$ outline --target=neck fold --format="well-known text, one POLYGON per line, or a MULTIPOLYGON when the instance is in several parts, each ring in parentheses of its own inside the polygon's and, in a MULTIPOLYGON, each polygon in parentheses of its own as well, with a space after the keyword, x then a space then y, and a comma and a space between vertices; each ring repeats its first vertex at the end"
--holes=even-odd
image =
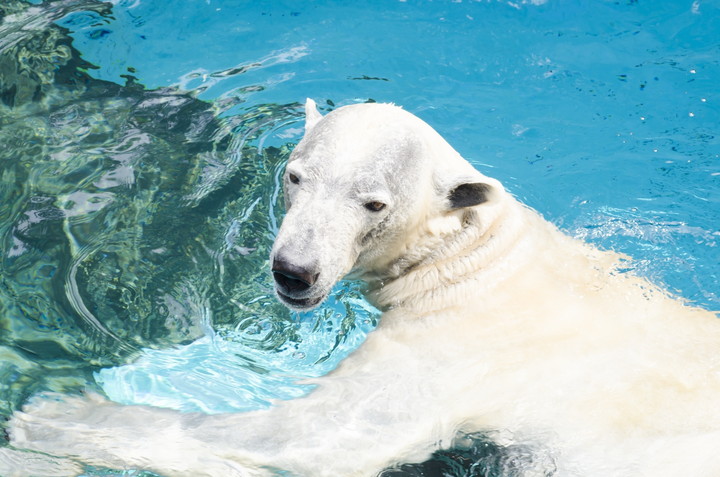
POLYGON ((531 212, 509 197, 490 207, 481 205, 465 211, 460 229, 448 234, 435 235, 429 232, 421 235, 407 250, 413 251, 396 259, 388 269, 387 275, 369 280, 369 291, 366 296, 375 306, 384 311, 402 308, 415 313, 426 314, 435 312, 461 304, 470 294, 487 293, 508 275, 524 248, 521 243, 525 238, 523 233, 527 217, 531 212))

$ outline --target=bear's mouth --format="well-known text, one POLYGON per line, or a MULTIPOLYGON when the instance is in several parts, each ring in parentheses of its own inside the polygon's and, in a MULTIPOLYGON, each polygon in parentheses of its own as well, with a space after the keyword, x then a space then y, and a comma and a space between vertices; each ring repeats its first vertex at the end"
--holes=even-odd
POLYGON ((325 296, 316 297, 298 298, 294 298, 287 295, 281 292, 276 288, 276 293, 280 300, 287 306, 292 309, 300 311, 306 311, 316 307, 318 305, 325 299, 325 296))

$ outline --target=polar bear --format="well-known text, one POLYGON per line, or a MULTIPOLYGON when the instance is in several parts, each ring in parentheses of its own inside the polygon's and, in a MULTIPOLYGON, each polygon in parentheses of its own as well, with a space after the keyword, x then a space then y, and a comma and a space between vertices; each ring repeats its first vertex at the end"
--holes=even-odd
POLYGON ((618 267, 625 259, 569 237, 516 200, 497 181, 478 172, 426 123, 400 108, 389 104, 360 104, 342 107, 322 117, 311 100, 307 102, 305 135, 292 154, 283 177, 287 211, 269 259, 279 299, 290 308, 304 311, 320 304, 340 278, 351 275, 367 283, 367 298, 384 313, 378 328, 334 372, 316 380, 316 389, 304 398, 279 403, 271 409, 243 414, 207 415, 181 413, 144 406, 120 406, 95 395, 80 397, 49 396, 31 403, 8 423, 12 446, 101 466, 148 469, 166 476, 372 476, 398 462, 416 462, 449 445, 460 432, 483 431, 503 447, 524 449, 523 459, 509 459, 502 475, 611 476, 719 476, 720 472, 720 326, 714 314, 685 304, 648 282, 618 267))

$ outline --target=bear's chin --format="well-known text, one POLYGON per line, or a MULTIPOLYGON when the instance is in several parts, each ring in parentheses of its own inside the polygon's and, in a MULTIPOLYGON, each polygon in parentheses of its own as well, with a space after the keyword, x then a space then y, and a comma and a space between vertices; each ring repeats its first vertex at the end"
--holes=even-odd
POLYGON ((318 297, 298 298, 293 298, 286 295, 276 289, 276 293, 281 302, 290 309, 297 311, 308 311, 316 307, 323 302, 327 295, 322 295, 318 297))

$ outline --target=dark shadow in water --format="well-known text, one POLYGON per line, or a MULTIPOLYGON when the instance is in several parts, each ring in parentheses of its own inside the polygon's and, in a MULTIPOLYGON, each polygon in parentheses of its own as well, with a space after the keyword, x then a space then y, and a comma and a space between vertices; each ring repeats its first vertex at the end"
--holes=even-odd
POLYGON ((489 435, 481 433, 463 434, 461 433, 455 441, 452 449, 436 451, 430 460, 416 464, 401 464, 382 472, 378 477, 507 477, 525 475, 534 475, 550 477, 555 475, 557 469, 552 455, 543 447, 518 444, 502 445, 495 442, 489 435))

